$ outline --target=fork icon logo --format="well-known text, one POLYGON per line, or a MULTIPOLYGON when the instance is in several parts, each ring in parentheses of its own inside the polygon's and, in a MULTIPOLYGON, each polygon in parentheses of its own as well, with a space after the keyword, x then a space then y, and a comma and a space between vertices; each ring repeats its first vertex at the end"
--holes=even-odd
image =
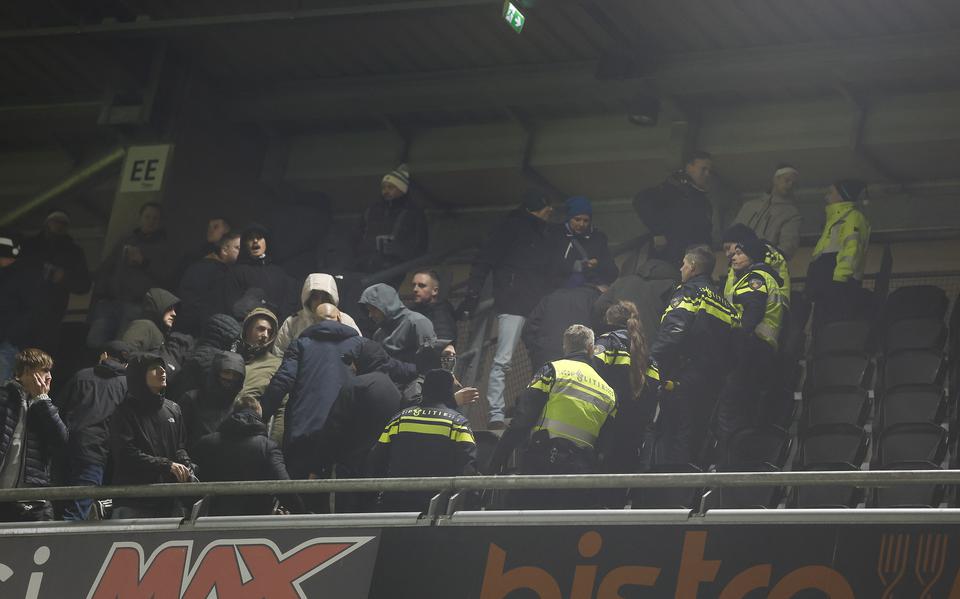
MULTIPOLYGON (((909 550, 911 538, 910 534, 884 534, 881 538, 880 548, 877 566, 877 572, 884 589, 880 599, 889 599, 893 597, 893 591, 903 578, 907 571, 909 550)), ((919 561, 917 570, 919 573, 919 561)))
POLYGON ((931 599, 930 591, 939 580, 943 573, 946 557, 948 542, 948 537, 944 534, 921 534, 918 539, 917 550, 914 572, 922 590, 919 599, 931 599))

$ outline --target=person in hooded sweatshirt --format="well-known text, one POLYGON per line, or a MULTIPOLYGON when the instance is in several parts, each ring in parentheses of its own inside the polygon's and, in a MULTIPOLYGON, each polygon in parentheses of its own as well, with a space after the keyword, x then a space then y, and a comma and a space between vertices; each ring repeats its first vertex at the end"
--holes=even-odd
MULTIPOLYGON (((128 389, 126 397, 115 411, 110 424, 110 442, 113 459, 113 485, 140 485, 191 481, 194 465, 186 449, 186 429, 179 405, 165 398, 166 384, 166 363, 157 353, 137 353, 130 358, 126 374, 128 389)), ((178 499, 160 498, 118 498, 114 500, 112 518, 116 519, 182 516, 183 510, 178 499)))
POLYGON ((247 227, 242 233, 240 255, 233 269, 232 277, 228 278, 228 305, 233 305, 250 289, 261 289, 266 303, 274 308, 279 318, 283 318, 297 311, 298 307, 295 295, 295 282, 280 266, 273 263, 268 253, 269 247, 269 233, 266 228, 258 224, 254 224, 247 227))
MULTIPOLYGON (((433 370, 426 374, 423 385, 423 396, 421 405, 404 409, 395 415, 384 428, 370 454, 367 465, 373 477, 428 477, 472 475, 477 473, 476 445, 468 419, 458 412, 455 394, 457 386, 453 373, 445 370, 433 370)), ((380 502, 383 511, 425 511, 434 492, 399 492, 382 494, 380 502)))
POLYGON ((353 350, 363 340, 354 329, 334 320, 325 320, 309 327, 288 347, 281 364, 261 398, 264 420, 268 420, 277 412, 286 396, 285 422, 283 440, 283 450, 288 469, 292 478, 300 479, 323 473, 322 466, 309 441, 309 436, 321 430, 342 386, 349 378, 350 372, 342 360, 343 355, 353 350))
MULTIPOLYGON (((202 480, 206 482, 290 480, 279 445, 268 438, 262 418, 262 410, 258 401, 251 397, 240 397, 233 403, 231 412, 219 425, 216 431, 204 436, 192 450, 202 480)), ((274 513, 274 497, 270 495, 247 495, 243 496, 215 496, 210 499, 209 516, 266 515, 274 513)), ((297 495, 285 495, 278 498, 287 510, 297 513, 303 512, 302 503, 297 495)))
POLYGON ((143 297, 142 308, 143 317, 131 322, 121 335, 120 340, 135 346, 140 352, 154 352, 159 350, 164 344, 172 330, 177 316, 177 309, 180 299, 165 289, 157 288, 150 288, 143 297))
POLYGON ((577 196, 566 200, 566 220, 562 227, 553 230, 551 242, 553 264, 551 268, 551 274, 555 288, 577 288, 586 284, 595 285, 610 285, 618 276, 618 269, 610 252, 606 235, 592 225, 592 204, 587 197, 577 196))
MULTIPOLYGON (((338 307, 340 301, 337 283, 332 275, 321 273, 312 273, 305 279, 300 296, 302 308, 285 320, 276 336, 273 352, 277 355, 282 357, 285 350, 306 328, 321 321, 315 313, 318 305, 323 304, 331 304, 338 307)), ((360 335, 360 330, 353 318, 340 310, 340 322, 355 329, 360 335)))
POLYGON ((277 337, 277 316, 266 307, 258 307, 251 310, 244 319, 240 335, 230 349, 242 356, 247 373, 239 397, 251 397, 259 401, 283 360, 272 351, 277 337))
POLYGON ((231 316, 224 314, 214 314, 204 322, 199 339, 184 359, 180 373, 176 380, 170 384, 168 393, 170 397, 177 398, 186 392, 201 387, 213 363, 214 358, 222 351, 231 350, 239 335, 241 330, 240 324, 231 316))
POLYGON ((181 408, 187 431, 187 446, 190 450, 200 438, 217 430, 220 423, 231 411, 234 402, 243 385, 245 374, 245 368, 242 356, 232 352, 220 351, 214 358, 212 366, 206 373, 205 381, 200 388, 186 392, 177 402, 181 408))
POLYGON ((389 355, 403 362, 414 363, 416 351, 426 343, 436 341, 436 336, 432 322, 425 316, 406 308, 402 303, 396 290, 388 285, 381 283, 369 287, 362 292, 359 304, 366 306, 369 317, 379 326, 372 338, 383 345, 389 355))
MULTIPOLYGON (((80 370, 61 388, 54 398, 54 405, 60 410, 60 415, 70 432, 70 439, 61 461, 64 474, 62 483, 66 486, 102 485, 109 454, 109 420, 127 393, 126 369, 129 358, 136 351, 132 345, 119 341, 108 343, 97 364, 93 367, 80 370)), ((86 519, 92 503, 92 499, 73 499, 62 504, 62 518, 69 521, 86 519)))

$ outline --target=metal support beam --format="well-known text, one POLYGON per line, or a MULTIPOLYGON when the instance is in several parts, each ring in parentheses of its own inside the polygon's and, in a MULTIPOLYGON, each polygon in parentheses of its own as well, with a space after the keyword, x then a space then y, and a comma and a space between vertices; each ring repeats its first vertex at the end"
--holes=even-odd
POLYGON ((533 150, 536 139, 537 129, 533 121, 514 108, 507 108, 506 113, 513 121, 519 125, 524 132, 524 146, 520 165, 521 171, 525 178, 529 179, 552 195, 555 201, 562 201, 568 196, 532 165, 533 150))
POLYGON ((850 140, 850 146, 856 156, 887 180, 904 187, 916 179, 896 172, 876 156, 863 143, 863 135, 869 115, 870 107, 868 101, 858 95, 845 84, 838 84, 837 89, 850 106, 852 110, 853 116, 850 140))
POLYGON ((54 199, 92 177, 103 170, 121 161, 126 153, 126 148, 118 148, 89 165, 73 173, 61 182, 35 197, 27 201, 10 212, 0 218, 0 226, 5 226, 11 224, 24 215, 54 199))

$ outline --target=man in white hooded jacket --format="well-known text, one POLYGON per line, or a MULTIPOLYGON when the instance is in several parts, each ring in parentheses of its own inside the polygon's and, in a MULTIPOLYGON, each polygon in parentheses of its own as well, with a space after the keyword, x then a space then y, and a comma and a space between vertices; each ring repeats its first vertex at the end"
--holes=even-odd
MULTIPOLYGON (((285 320, 279 330, 273 350, 275 354, 282 357, 287 348, 304 330, 320 321, 315 312, 316 306, 326 303, 339 305, 339 294, 336 281, 332 275, 321 273, 311 273, 304 281, 301 293, 301 309, 296 313, 285 320)), ((339 322, 356 330, 358 334, 362 334, 352 317, 341 311, 339 322)))

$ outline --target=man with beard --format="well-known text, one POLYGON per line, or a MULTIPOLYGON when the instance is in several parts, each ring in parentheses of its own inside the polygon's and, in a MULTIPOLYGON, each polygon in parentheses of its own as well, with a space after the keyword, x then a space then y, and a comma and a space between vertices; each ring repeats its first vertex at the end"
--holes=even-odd
MULTIPOLYGON (((191 481, 193 464, 186 449, 186 432, 180 407, 165 397, 167 375, 165 361, 156 353, 139 353, 132 356, 127 368, 128 394, 111 419, 111 450, 114 460, 113 483, 117 485, 139 485, 191 481)), ((119 498, 114 501, 112 518, 117 519, 183 516, 183 510, 178 500, 165 498, 119 498)))
POLYGON ((403 164, 384 176, 381 182, 381 197, 370 204, 364 212, 355 235, 356 270, 371 273, 405 262, 425 253, 428 248, 428 227, 425 213, 409 196, 410 176, 407 165, 403 164))
POLYGON ((450 344, 455 345, 457 338, 457 325, 453 307, 448 300, 440 299, 440 276, 435 270, 426 269, 417 271, 413 277, 414 304, 410 308, 424 315, 430 320, 433 325, 436 336, 442 339, 448 339, 450 344))

